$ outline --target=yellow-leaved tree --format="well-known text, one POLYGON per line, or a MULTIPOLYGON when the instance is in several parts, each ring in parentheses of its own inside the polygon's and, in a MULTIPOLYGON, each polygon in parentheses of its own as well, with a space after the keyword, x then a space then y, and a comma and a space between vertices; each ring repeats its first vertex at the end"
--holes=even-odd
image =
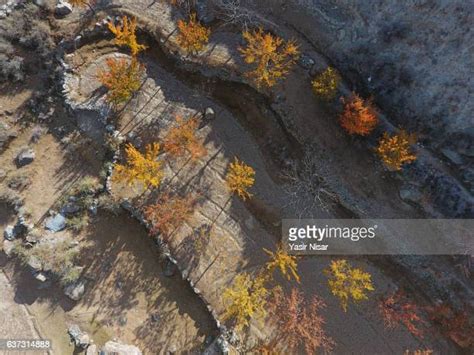
POLYGON ((299 284, 300 278, 297 272, 297 265, 296 256, 290 255, 279 245, 275 252, 270 251, 264 248, 263 250, 270 256, 270 260, 266 264, 266 268, 270 275, 277 269, 290 281, 292 275, 299 284))
POLYGON ((139 52, 144 50, 148 47, 137 42, 136 33, 136 18, 129 19, 127 16, 123 16, 122 21, 122 25, 116 25, 110 22, 108 23, 108 27, 110 31, 114 34, 115 38, 115 44, 119 46, 125 46, 129 48, 131 52, 132 56, 136 56, 139 52))
POLYGON ((353 302, 357 302, 368 299, 367 292, 374 290, 371 279, 371 275, 358 268, 352 268, 347 261, 343 259, 341 260, 332 261, 329 268, 324 271, 328 278, 329 287, 333 295, 339 298, 342 308, 346 313, 350 298, 353 302))
POLYGON ((126 156, 126 162, 124 165, 117 163, 114 166, 113 180, 117 182, 125 182, 130 185, 138 182, 142 183, 145 187, 157 187, 160 183, 163 177, 162 168, 162 163, 157 159, 160 151, 160 145, 157 143, 153 143, 146 146, 144 155, 131 144, 127 144, 125 148, 126 156))
POLYGON ((208 42, 210 34, 210 30, 199 23, 199 22, 196 18, 196 14, 192 13, 190 16, 188 21, 178 20, 178 29, 179 31, 177 39, 179 46, 184 49, 189 53, 196 53, 202 50, 208 42))
POLYGON ((176 157, 183 156, 188 153, 192 160, 194 161, 206 155, 207 151, 203 144, 203 140, 197 137, 197 131, 200 122, 197 117, 193 117, 186 120, 180 116, 176 116, 176 125, 171 128, 167 133, 164 139, 164 150, 176 157))
POLYGON ((226 177, 226 182, 228 187, 231 192, 236 194, 244 201, 252 196, 247 190, 254 185, 255 179, 255 172, 253 168, 238 160, 238 158, 235 158, 234 162, 230 163, 228 169, 226 177))
POLYGON ((100 70, 97 76, 99 81, 108 89, 107 100, 115 106, 119 105, 126 102, 140 89, 142 75, 143 77, 144 70, 143 66, 134 58, 130 61, 124 58, 119 59, 111 58, 106 59, 107 69, 100 70))
POLYGON ((402 169, 403 164, 410 163, 416 160, 416 155, 411 152, 411 145, 415 144, 416 138, 414 134, 409 134, 405 131, 401 129, 400 133, 390 136, 386 131, 380 141, 376 151, 387 168, 394 171, 398 171, 402 169))
POLYGON ((338 85, 341 80, 340 76, 334 68, 328 67, 327 69, 320 73, 313 79, 312 84, 313 91, 315 95, 325 100, 331 100, 336 96, 337 92, 338 85))
POLYGON ((247 42, 247 46, 239 49, 246 63, 253 64, 254 69, 246 74, 250 79, 254 80, 257 86, 273 87, 278 81, 286 76, 299 57, 299 51, 295 41, 291 40, 286 42, 282 39, 269 33, 265 33, 261 27, 257 30, 251 31, 243 31, 243 37, 247 42))
POLYGON ((242 273, 235 278, 232 286, 224 290, 223 295, 223 300, 226 308, 223 318, 226 319, 233 319, 237 329, 241 329, 249 325, 251 319, 263 320, 267 313, 266 308, 266 302, 268 291, 265 287, 265 278, 261 275, 254 277, 247 273, 242 273))

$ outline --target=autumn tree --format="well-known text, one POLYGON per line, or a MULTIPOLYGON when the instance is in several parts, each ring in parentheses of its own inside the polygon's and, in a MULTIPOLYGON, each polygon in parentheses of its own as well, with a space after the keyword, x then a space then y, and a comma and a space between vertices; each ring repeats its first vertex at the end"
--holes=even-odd
POLYGON ((409 350, 405 350, 404 354, 402 355, 432 355, 434 354, 433 350, 429 349, 419 349, 411 352, 409 350))
POLYGON ((198 117, 193 117, 186 120, 180 116, 176 116, 176 125, 168 131, 164 139, 164 150, 173 156, 178 157, 186 155, 184 154, 189 154, 192 160, 196 160, 206 155, 207 151, 203 144, 203 140, 197 137, 197 131, 200 123, 198 117))
POLYGON ((263 250, 270 256, 270 260, 266 264, 266 269, 270 275, 277 269, 289 280, 293 277, 299 284, 300 278, 297 272, 297 265, 296 256, 290 255, 279 245, 275 252, 270 251, 264 248, 263 250))
POLYGON ((99 81, 108 89, 107 100, 115 106, 126 102, 140 89, 141 83, 141 78, 144 72, 143 66, 134 58, 130 61, 124 58, 119 59, 111 58, 106 59, 107 69, 100 70, 97 76, 99 81))
POLYGON ((336 96, 337 92, 338 85, 341 80, 340 76, 335 69, 329 67, 320 73, 313 79, 312 84, 313 91, 315 95, 325 100, 331 100, 336 96))
POLYGON ((162 168, 162 163, 157 159, 160 151, 160 147, 158 143, 154 143, 146 146, 144 155, 131 144, 127 144, 125 149, 126 155, 126 162, 124 165, 116 163, 114 166, 114 171, 113 180, 119 182, 123 181, 130 185, 131 185, 138 181, 147 187, 155 187, 159 185, 163 177, 162 168))
POLYGON ((446 304, 438 304, 438 305, 427 308, 430 320, 437 325, 441 332, 448 337, 462 348, 468 348, 474 346, 474 324, 467 311, 463 310, 456 310, 446 304))
POLYGON ((347 261, 348 260, 343 260, 332 261, 329 268, 325 270, 325 273, 328 277, 328 283, 332 294, 339 298, 342 307, 345 312, 347 311, 348 304, 351 298, 355 302, 357 302, 368 299, 366 292, 374 290, 371 279, 371 275, 358 268, 351 267, 347 261))
POLYGON ((130 19, 124 15, 122 19, 122 24, 115 25, 114 23, 110 22, 108 23, 108 27, 110 31, 114 34, 115 38, 115 44, 119 46, 125 46, 129 48, 133 57, 137 56, 138 53, 146 49, 146 46, 138 43, 136 36, 136 19, 134 18, 130 19))
POLYGON ((144 208, 144 215, 151 225, 151 233, 159 233, 166 238, 169 238, 173 232, 177 229, 192 216, 196 201, 195 196, 189 195, 190 196, 181 197, 177 195, 171 195, 167 193, 162 195, 155 203, 144 208))
POLYGON ((179 31, 177 39, 179 46, 185 50, 190 53, 196 53, 202 50, 208 42, 210 34, 210 30, 199 23, 199 22, 196 18, 196 14, 192 13, 189 18, 188 21, 178 20, 178 29, 179 31))
POLYGON ((236 194, 244 201, 252 196, 247 190, 254 185, 255 179, 255 172, 253 168, 238 160, 238 158, 235 158, 234 162, 230 163, 228 169, 226 176, 226 182, 228 187, 231 192, 236 194))
POLYGON ((378 121, 376 113, 370 101, 364 101, 361 97, 354 93, 348 100, 343 100, 344 106, 344 110, 340 117, 340 124, 350 135, 355 134, 365 136, 371 133, 377 124, 378 121))
POLYGON ((404 325, 410 333, 417 337, 423 338, 423 333, 419 328, 419 326, 424 324, 424 320, 420 317, 417 305, 407 300, 402 292, 399 291, 381 300, 378 307, 384 321, 386 327, 390 329, 394 329, 400 324, 404 325))
POLYGON ((246 63, 253 65, 254 69, 246 74, 248 77, 255 82, 257 86, 273 87, 278 81, 286 76, 299 57, 299 51, 295 41, 291 40, 285 42, 284 40, 269 33, 265 33, 260 27, 258 30, 250 31, 244 31, 243 36, 247 43, 246 48, 238 48, 246 63))
POLYGON ((92 3, 96 3, 95 2, 94 0, 68 0, 69 3, 74 7, 79 7, 84 8, 82 7, 87 7, 94 13, 96 12, 92 6, 92 3))
POLYGON ((331 351, 334 346, 334 341, 326 333, 324 329, 325 322, 321 314, 321 310, 326 307, 325 303, 317 296, 313 296, 310 302, 306 301, 301 291, 293 288, 289 295, 284 294, 281 288, 275 288, 271 299, 269 311, 271 318, 276 324, 276 338, 282 346, 288 346, 295 354, 300 348, 304 348, 307 354, 315 354, 318 349, 322 349, 325 353, 331 351))
POLYGON ((266 302, 268 291, 265 286, 265 277, 261 275, 254 277, 246 272, 238 275, 234 280, 232 286, 224 290, 223 295, 223 301, 225 305, 225 312, 222 319, 233 319, 235 323, 236 328, 240 330, 248 326, 251 319, 263 320, 267 313, 266 302))
POLYGON ((382 161, 387 168, 394 171, 398 171, 402 169, 403 164, 410 163, 416 160, 416 155, 411 152, 411 145, 415 144, 416 140, 415 135, 409 134, 405 131, 401 129, 400 133, 390 136, 386 131, 383 135, 376 150, 382 161))

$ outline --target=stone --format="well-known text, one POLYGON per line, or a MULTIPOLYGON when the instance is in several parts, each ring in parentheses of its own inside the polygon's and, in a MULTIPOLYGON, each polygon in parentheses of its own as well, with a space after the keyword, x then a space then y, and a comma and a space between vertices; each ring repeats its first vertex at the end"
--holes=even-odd
POLYGON ((73 10, 72 5, 65 1, 61 0, 57 3, 57 4, 55 8, 55 14, 60 17, 63 17, 69 15, 73 10))
POLYGON ((167 259, 166 264, 163 273, 165 276, 170 277, 174 276, 176 272, 176 265, 170 261, 168 260, 167 259))
POLYGON ((461 165, 463 162, 463 160, 461 156, 456 152, 450 149, 446 148, 442 149, 441 150, 442 154, 452 163, 456 165, 461 165))
POLYGON ((306 54, 302 54, 299 60, 298 59, 298 63, 302 68, 310 70, 308 69, 310 69, 314 66, 315 62, 313 58, 306 54))
POLYGON ((10 225, 9 225, 5 228, 4 233, 4 238, 9 241, 10 241, 14 240, 16 236, 14 232, 14 226, 10 225))
POLYGON ((142 352, 136 347, 132 345, 128 345, 124 344, 114 341, 108 341, 101 349, 102 353, 108 354, 127 355, 142 355, 142 352))
POLYGON ((46 222, 46 228, 51 231, 54 232, 58 232, 62 230, 66 227, 66 219, 61 213, 57 214, 53 217, 49 218, 46 222))
POLYGON ((42 282, 42 283, 47 281, 47 278, 45 274, 41 272, 40 272, 36 274, 35 275, 35 279, 41 282, 42 282))
POLYGON ((15 246, 15 243, 11 241, 7 240, 6 239, 3 243, 3 250, 6 256, 11 257, 12 255, 13 250, 15 246))
POLYGON ((37 257, 32 255, 28 257, 27 265, 33 273, 36 273, 42 270, 43 268, 43 266, 41 260, 37 257))
POLYGON ((216 115, 214 109, 210 107, 208 107, 205 109, 204 116, 205 120, 208 121, 214 120, 216 117, 216 115))
POLYGON ((19 153, 16 159, 16 160, 18 167, 21 167, 29 164, 33 162, 35 157, 35 154, 33 150, 29 148, 25 148, 19 153))
POLYGON ((96 345, 95 344, 91 344, 87 347, 85 355, 96 355, 98 354, 98 350, 96 345))
POLYGON ((83 281, 78 281, 69 285, 64 288, 64 293, 71 299, 75 301, 77 301, 81 299, 85 292, 85 282, 83 281))
POLYGON ((72 324, 68 329, 68 333, 70 336, 76 347, 79 347, 84 349, 88 347, 91 343, 91 340, 87 333, 83 332, 79 327, 78 325, 72 324))
POLYGON ((81 209, 81 207, 75 203, 73 202, 67 202, 61 209, 61 214, 70 215, 72 215, 80 211, 81 209))
POLYGON ((399 192, 399 195, 402 200, 407 202, 418 203, 420 202, 423 195, 422 194, 415 186, 409 185, 401 188, 399 192))

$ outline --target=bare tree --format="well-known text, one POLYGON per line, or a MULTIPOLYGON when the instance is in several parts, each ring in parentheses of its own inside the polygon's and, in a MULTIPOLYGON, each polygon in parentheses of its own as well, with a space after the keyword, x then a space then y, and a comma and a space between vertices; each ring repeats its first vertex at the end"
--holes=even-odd
POLYGON ((285 185, 285 191, 289 197, 289 206, 295 210, 298 218, 313 218, 316 211, 321 210, 328 211, 331 206, 336 203, 338 199, 336 194, 332 192, 327 182, 329 177, 329 172, 317 154, 313 150, 309 150, 299 164, 295 163, 286 171, 283 173, 283 177, 287 182, 285 185))
POLYGON ((262 16, 256 11, 248 7, 242 5, 242 0, 211 0, 211 2, 214 6, 222 19, 227 23, 241 26, 245 29, 248 29, 250 27, 257 27, 265 25, 270 27, 276 28, 275 24, 262 16))

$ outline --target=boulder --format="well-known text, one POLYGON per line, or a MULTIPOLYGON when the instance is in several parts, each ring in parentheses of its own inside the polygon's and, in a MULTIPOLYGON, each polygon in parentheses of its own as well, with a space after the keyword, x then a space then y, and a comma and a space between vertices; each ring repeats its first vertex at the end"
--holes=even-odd
POLYGON ((208 106, 205 110, 204 115, 206 120, 210 120, 208 121, 215 119, 216 115, 216 114, 213 108, 209 107, 208 106))
POLYGON ((87 347, 85 355, 96 355, 98 354, 98 350, 96 345, 95 344, 91 344, 87 347))
POLYGON ((174 263, 168 260, 167 259, 165 267, 163 272, 165 276, 170 277, 174 276, 176 272, 177 267, 176 266, 174 263))
POLYGON ((14 231, 15 229, 15 227, 11 225, 9 225, 5 228, 4 233, 4 238, 9 241, 11 241, 15 239, 16 235, 14 231))
POLYGON ((43 268, 43 266, 41 260, 37 257, 33 255, 30 255, 27 262, 27 266, 30 268, 33 273, 36 273, 42 270, 43 268))
POLYGON ((32 163, 35 157, 35 154, 33 150, 29 148, 25 148, 19 153, 16 159, 17 165, 19 167, 21 167, 29 164, 32 163))
POLYGON ((15 245, 14 242, 7 240, 6 239, 3 243, 3 250, 5 254, 9 257, 11 256, 15 245))
POLYGON ((36 273, 34 277, 36 278, 35 279, 43 283, 47 281, 47 278, 45 274, 41 272, 36 273))
POLYGON ((77 301, 81 299, 85 292, 85 282, 83 281, 78 281, 69 285, 64 288, 64 292, 66 296, 75 301, 77 301))
POLYGON ((407 202, 418 203, 420 202, 423 195, 415 186, 410 185, 402 187, 399 191, 399 195, 402 200, 407 202))
POLYGON ((46 228, 51 231, 54 232, 58 232, 62 230, 66 227, 66 218, 61 214, 57 214, 53 217, 50 217, 46 222, 46 228))
POLYGON ((81 330, 78 325, 72 324, 68 329, 68 333, 70 336, 76 347, 79 347, 84 349, 88 347, 91 343, 91 340, 88 334, 82 331, 81 330))
POLYGON ((113 341, 109 341, 102 347, 101 352, 105 355, 142 355, 142 352, 136 347, 132 345, 128 345, 113 341))
POLYGON ((308 55, 303 53, 298 61, 298 63, 302 68, 310 70, 314 65, 315 63, 315 60, 308 55))
POLYGON ((73 202, 67 202, 61 209, 61 214, 68 215, 72 215, 80 211, 81 209, 81 207, 75 203, 73 202))
POLYGON ((65 1, 61 0, 56 4, 55 11, 56 16, 61 17, 63 17, 69 15, 73 10, 72 5, 65 1))

